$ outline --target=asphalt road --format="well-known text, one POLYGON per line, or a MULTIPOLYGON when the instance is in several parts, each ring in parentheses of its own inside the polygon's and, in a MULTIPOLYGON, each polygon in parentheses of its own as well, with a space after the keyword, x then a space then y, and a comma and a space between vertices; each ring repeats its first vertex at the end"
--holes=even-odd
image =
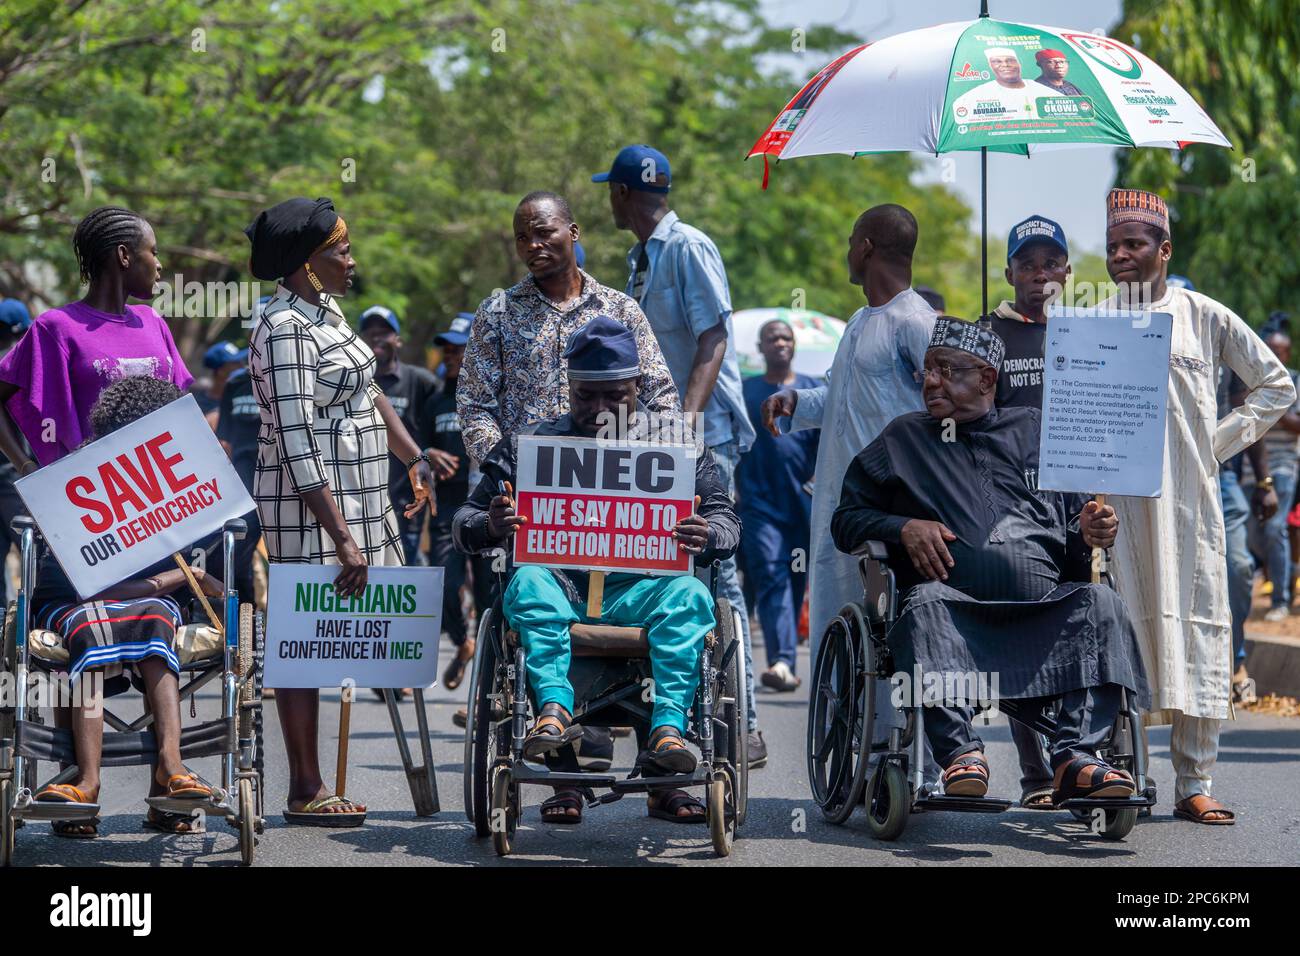
MULTIPOLYGON (((257 866, 420 865, 818 865, 897 866, 969 864, 1060 865, 1265 866, 1300 864, 1300 720, 1244 714, 1225 728, 1214 793, 1239 813, 1236 827, 1200 827, 1171 817, 1173 781, 1168 752, 1168 729, 1154 729, 1150 738, 1160 806, 1122 842, 1102 841, 1066 814, 1012 810, 999 815, 940 813, 913 814, 901 839, 891 844, 874 841, 860 812, 839 828, 825 823, 809 795, 804 756, 806 689, 783 696, 760 689, 759 713, 771 755, 768 767, 750 774, 750 814, 729 860, 715 859, 705 828, 648 819, 641 799, 633 798, 588 810, 580 826, 565 828, 541 824, 536 808, 547 792, 528 787, 514 856, 500 861, 488 841, 476 841, 462 806, 462 732, 450 723, 458 699, 436 687, 428 705, 442 811, 432 818, 415 818, 385 707, 366 691, 353 706, 348 794, 370 806, 364 829, 330 830, 287 827, 279 815, 285 799, 287 774, 273 703, 267 701, 267 829, 257 849, 257 866)), ((141 767, 106 771, 101 836, 88 842, 53 838, 47 824, 30 824, 17 833, 16 865, 237 866, 239 855, 235 833, 217 820, 206 833, 167 837, 141 829, 147 774, 141 767)), ((980 730, 988 746, 995 796, 1018 797, 1018 769, 1004 718, 980 730)), ((333 766, 337 735, 337 692, 322 706, 325 765, 333 766)), ((618 741, 615 766, 631 767, 635 749, 627 739, 618 741)), ((216 713, 216 699, 209 695, 199 700, 200 717, 216 713)), ((414 749, 414 710, 408 701, 402 711, 414 749)), ((196 763, 211 780, 218 770, 212 759, 196 763)), ((809 673, 805 656, 799 673, 809 673)))

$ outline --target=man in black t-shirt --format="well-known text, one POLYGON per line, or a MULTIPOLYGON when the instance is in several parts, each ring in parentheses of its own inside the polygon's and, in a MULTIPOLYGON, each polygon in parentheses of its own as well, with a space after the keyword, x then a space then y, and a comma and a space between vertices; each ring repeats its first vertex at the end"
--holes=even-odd
MULTIPOLYGON (((422 412, 430 397, 437 389, 437 379, 425 368, 402 363, 398 358, 402 344, 399 319, 392 310, 383 306, 374 306, 362 313, 359 320, 359 334, 375 354, 378 364, 375 380, 388 398, 396 413, 412 436, 420 436, 422 429, 422 412)), ((390 456, 390 495, 404 550, 405 563, 410 566, 424 563, 419 547, 425 512, 412 519, 405 518, 404 509, 415 499, 405 464, 390 456)))
POLYGON ((435 338, 435 343, 441 347, 446 371, 442 389, 430 397, 422 414, 423 430, 418 436, 437 478, 435 489, 437 512, 431 520, 429 565, 444 567, 445 576, 443 627, 456 649, 442 676, 442 684, 449 689, 455 689, 463 678, 465 670, 475 651, 475 639, 468 634, 467 622, 460 600, 460 591, 465 582, 467 561, 473 576, 472 591, 478 615, 492 604, 493 576, 490 559, 476 556, 468 557, 454 547, 451 528, 455 512, 468 499, 470 490, 479 481, 476 473, 471 482, 471 462, 462 438, 456 404, 457 384, 473 318, 472 313, 459 313, 448 330, 435 338))
POLYGON ((998 407, 1028 406, 1042 409, 1044 341, 1047 323, 1045 309, 1061 292, 1071 272, 1065 235, 1058 223, 1041 216, 1032 216, 1013 227, 1009 236, 1005 277, 1016 293, 1012 301, 1003 301, 992 314, 980 319, 1002 338, 1006 352, 997 386, 996 403, 998 407))
MULTIPOLYGON (((1066 237, 1061 227, 1052 220, 1035 215, 1014 226, 1009 235, 1005 277, 1014 290, 1014 300, 1001 302, 994 312, 980 319, 1002 338, 1006 349, 996 387, 995 406, 1042 408, 1045 334, 1047 326, 1045 307, 1059 295, 1071 273, 1066 237)), ((1051 810, 1052 774, 1040 735, 1012 720, 1011 729, 1021 762, 1022 807, 1051 810)))

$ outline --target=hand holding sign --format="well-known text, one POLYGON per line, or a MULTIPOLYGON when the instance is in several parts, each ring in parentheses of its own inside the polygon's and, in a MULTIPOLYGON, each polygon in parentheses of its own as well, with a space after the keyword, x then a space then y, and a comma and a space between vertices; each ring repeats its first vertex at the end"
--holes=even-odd
POLYGON ((512 487, 509 481, 501 482, 502 493, 491 500, 488 512, 488 533, 495 539, 503 539, 513 535, 516 530, 527 522, 527 518, 516 514, 512 487))
POLYGON ((693 500, 696 511, 686 516, 675 525, 672 534, 682 549, 691 554, 700 554, 707 545, 709 529, 707 519, 697 513, 701 500, 700 496, 696 495, 693 500))
POLYGON ((1099 500, 1092 500, 1087 503, 1080 514, 1080 529, 1084 542, 1090 547, 1104 549, 1111 547, 1116 540, 1119 524, 1114 507, 1099 500))

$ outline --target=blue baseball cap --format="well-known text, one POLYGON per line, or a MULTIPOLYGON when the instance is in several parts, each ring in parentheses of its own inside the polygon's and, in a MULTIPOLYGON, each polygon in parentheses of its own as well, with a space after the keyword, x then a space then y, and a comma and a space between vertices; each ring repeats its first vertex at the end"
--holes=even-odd
POLYGON ((364 311, 359 318, 358 329, 364 330, 367 323, 376 319, 381 320, 387 324, 395 334, 400 334, 400 323, 396 314, 390 309, 384 306, 376 305, 364 311))
POLYGON ((474 317, 474 313, 460 312, 452 321, 448 330, 436 336, 434 340, 435 344, 442 345, 448 344, 462 346, 468 342, 474 317))
POLYGON ((211 370, 218 370, 227 364, 242 363, 247 357, 248 349, 241 350, 231 342, 223 340, 212 345, 204 354, 203 363, 205 367, 211 370))
POLYGON ((16 299, 9 298, 0 301, 0 325, 6 326, 15 335, 25 332, 32 324, 30 313, 24 303, 16 299))
POLYGON ((1196 291, 1194 285, 1191 280, 1184 276, 1171 274, 1167 276, 1166 281, 1167 286, 1184 289, 1190 291, 1196 291))
POLYGON ((628 327, 604 314, 597 316, 570 336, 564 354, 568 367, 568 376, 571 381, 608 381, 635 378, 641 374, 640 359, 635 335, 628 327))
POLYGON ((618 153, 609 172, 593 174, 592 179, 593 183, 612 182, 624 184, 631 189, 660 194, 669 193, 671 185, 671 173, 669 161, 663 153, 647 145, 641 144, 626 146, 618 153))
POLYGON ((1058 223, 1041 216, 1031 216, 1014 226, 1010 232, 1008 240, 1007 259, 1008 263, 1022 248, 1031 243, 1039 241, 1046 241, 1058 247, 1064 255, 1068 257, 1068 247, 1064 231, 1058 223))

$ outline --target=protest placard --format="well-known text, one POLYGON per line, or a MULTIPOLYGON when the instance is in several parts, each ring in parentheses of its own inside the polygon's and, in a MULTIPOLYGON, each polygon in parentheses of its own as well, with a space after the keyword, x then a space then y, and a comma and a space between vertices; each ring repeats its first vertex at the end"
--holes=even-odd
POLYGON ((1044 369, 1044 389, 1038 483, 1040 489, 1082 493, 1159 497, 1162 486, 1172 322, 1171 314, 1097 309, 1051 308, 1048 314, 1044 369))
POLYGON ((17 481, 16 488, 74 588, 83 599, 125 579, 221 528, 225 521, 243 516, 255 506, 193 397, 187 395, 109 435, 99 439, 17 481))
POLYGON ((514 536, 514 563, 574 569, 672 575, 692 572, 691 555, 679 548, 671 533, 677 522, 694 510, 695 460, 691 446, 523 435, 518 440, 516 512, 529 519, 514 536))
POLYGON ((314 688, 348 686, 380 688, 429 687, 436 678, 443 595, 444 568, 438 567, 369 567, 366 589, 359 595, 343 598, 333 589, 339 566, 308 564, 272 564, 269 571, 264 683, 267 687, 314 688))

